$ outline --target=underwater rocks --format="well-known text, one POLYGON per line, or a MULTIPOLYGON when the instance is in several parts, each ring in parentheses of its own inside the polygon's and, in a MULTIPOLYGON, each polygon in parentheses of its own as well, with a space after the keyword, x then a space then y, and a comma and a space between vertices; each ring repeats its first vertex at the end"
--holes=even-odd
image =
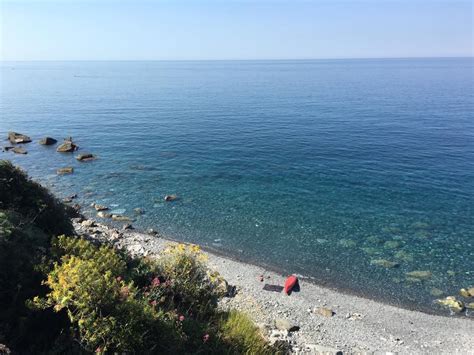
POLYGON ((57 169, 57 174, 59 175, 72 174, 74 170, 73 167, 63 167, 65 168, 61 168, 57 169))
POLYGON ((140 208, 134 208, 134 213, 137 215, 141 215, 145 213, 144 209, 140 208))
POLYGON ((49 137, 46 137, 44 138, 39 141, 40 146, 41 145, 53 145, 57 143, 57 140, 53 138, 49 137))
POLYGON ((347 248, 351 248, 356 246, 356 242, 351 239, 342 239, 337 243, 343 247, 347 248))
POLYGON ((401 245, 402 244, 398 241, 394 240, 391 240, 384 243, 384 248, 387 249, 396 249, 400 247, 401 245))
POLYGON ((9 132, 8 134, 8 138, 7 138, 12 144, 16 144, 27 143, 31 142, 31 141, 30 137, 26 136, 26 135, 14 132, 9 132))
POLYGON ((168 202, 175 201, 177 199, 177 195, 171 194, 173 195, 165 195, 164 200, 168 202))
POLYGON ((403 250, 399 250, 401 251, 397 251, 394 255, 395 258, 406 262, 413 262, 414 260, 413 254, 407 252, 403 250))
POLYGON ((389 261, 385 259, 375 259, 370 262, 371 265, 380 266, 386 268, 394 268, 399 266, 400 264, 396 262, 389 261))
POLYGON ((78 149, 77 145, 74 144, 71 137, 70 137, 66 139, 65 139, 63 143, 57 147, 56 151, 59 152, 73 152, 78 149))
POLYGON ((15 147, 10 150, 16 154, 27 154, 27 153, 26 149, 25 149, 21 147, 15 147))
POLYGON ((76 159, 79 161, 88 161, 96 159, 96 158, 93 154, 89 153, 83 153, 85 154, 80 154, 76 156, 76 159))
POLYGON ((432 273, 430 271, 420 270, 415 270, 417 271, 413 271, 405 273, 406 276, 411 279, 424 280, 429 279, 432 277, 432 273))
POLYGON ((112 214, 111 218, 115 221, 130 222, 133 220, 129 218, 130 217, 120 215, 112 214))
POLYGON ((460 313, 465 310, 465 306, 463 302, 458 300, 453 296, 449 296, 445 298, 437 300, 437 303, 443 306, 447 307, 452 311, 456 313, 460 313))

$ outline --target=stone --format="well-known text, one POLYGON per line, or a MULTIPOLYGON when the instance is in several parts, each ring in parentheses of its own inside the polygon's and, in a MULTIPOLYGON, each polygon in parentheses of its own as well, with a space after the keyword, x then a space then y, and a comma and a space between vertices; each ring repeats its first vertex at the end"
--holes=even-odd
POLYGON ((392 241, 386 241, 384 244, 384 248, 387 249, 394 249, 399 248, 401 244, 400 242, 395 240, 390 240, 392 241))
POLYGON ((274 322, 275 327, 280 330, 285 330, 289 332, 298 331, 300 327, 297 325, 292 323, 286 319, 281 318, 277 318, 274 322))
POLYGON ((14 147, 14 148, 10 150, 16 154, 27 154, 27 152, 24 148, 20 147, 14 147))
POLYGON ((474 297, 474 287, 471 287, 467 289, 464 288, 460 289, 460 291, 459 292, 462 297, 469 298, 474 297))
POLYGON ((339 240, 338 244, 346 248, 356 247, 356 242, 351 239, 342 239, 340 240, 339 240))
POLYGON ((81 225, 85 227, 92 227, 96 226, 96 223, 92 220, 83 220, 85 221, 81 222, 81 225))
POLYGON ((401 251, 397 251, 394 255, 395 258, 401 260, 408 262, 413 262, 414 260, 413 254, 407 252, 403 250, 399 250, 401 251))
POLYGON ((164 200, 168 202, 175 201, 177 199, 177 195, 171 194, 173 195, 165 195, 164 200))
POLYGON ((112 214, 108 213, 104 211, 99 211, 97 214, 98 217, 103 218, 112 218, 112 214))
POLYGON ((145 211, 141 208, 135 208, 134 211, 136 215, 141 215, 145 213, 145 211))
POLYGON ((342 351, 336 348, 331 347, 317 344, 306 344, 305 347, 306 347, 305 351, 311 354, 322 355, 343 355, 342 351))
POLYGON ((417 271, 413 271, 405 273, 408 278, 420 279, 420 280, 432 278, 432 274, 430 271, 420 270, 415 270, 417 271))
POLYGON ((380 266, 386 268, 394 268, 399 266, 399 263, 391 261, 389 261, 385 259, 375 259, 370 262, 371 265, 380 266))
POLYGON ((467 303, 465 306, 466 308, 474 310, 474 302, 469 302, 471 303, 467 303))
POLYGON ((112 214, 111 216, 112 220, 117 221, 127 222, 131 222, 131 219, 128 217, 120 215, 112 214))
POLYGON ((83 161, 87 161, 94 160, 96 158, 93 154, 89 153, 83 153, 85 154, 80 154, 76 156, 76 158, 77 160, 82 162, 83 161))
POLYGON ((328 318, 332 317, 334 314, 333 310, 324 307, 314 308, 314 313, 315 313, 328 318))
POLYGON ((456 313, 461 313, 465 308, 464 304, 453 296, 449 296, 445 298, 437 300, 437 303, 443 306, 447 307, 452 311, 456 313))
POLYGON ((159 233, 152 228, 151 228, 147 230, 147 233, 154 236, 158 234, 159 233))
POLYGON ((3 149, 4 152, 7 152, 14 148, 13 146, 4 146, 3 149))
POLYGON ((104 211, 109 209, 109 208, 103 205, 98 204, 94 204, 94 209, 95 207, 96 211, 104 211))
POLYGON ((46 137, 44 138, 39 141, 40 146, 41 145, 53 145, 57 143, 57 140, 53 138, 49 137, 46 137))
POLYGON ((367 242, 377 244, 381 244, 383 241, 380 237, 376 236, 370 236, 366 238, 367 242))
POLYGON ((433 288, 430 289, 430 294, 433 296, 438 297, 444 294, 444 293, 441 289, 433 287, 433 288))
POLYGON ((379 250, 377 248, 371 247, 363 247, 360 249, 366 253, 366 254, 370 255, 374 255, 379 253, 379 250))
POLYGON ((126 224, 121 228, 124 230, 129 230, 134 229, 132 225, 128 223, 126 224))
POLYGON ((8 135, 8 140, 13 144, 18 144, 27 143, 31 142, 31 141, 30 137, 26 136, 26 135, 14 132, 9 132, 8 135))
POLYGON ((72 174, 74 171, 73 167, 63 167, 65 168, 61 168, 57 169, 57 174, 59 175, 72 174))
POLYGON ((63 140, 65 141, 56 148, 57 152, 73 152, 78 149, 77 145, 76 145, 73 143, 71 138, 67 138, 69 139, 63 140))

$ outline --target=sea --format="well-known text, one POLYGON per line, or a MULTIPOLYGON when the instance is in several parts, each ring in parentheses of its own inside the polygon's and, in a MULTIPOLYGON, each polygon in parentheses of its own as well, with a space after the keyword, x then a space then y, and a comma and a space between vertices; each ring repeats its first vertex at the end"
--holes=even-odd
POLYGON ((109 206, 112 212, 132 217, 135 228, 153 228, 171 239, 198 244, 222 254, 285 274, 295 274, 321 285, 409 309, 449 315, 449 311, 436 305, 437 298, 458 294, 460 288, 474 286, 474 58, 419 58, 415 59, 371 59, 243 61, 138 61, 0 62, 0 145, 8 147, 7 132, 14 131, 29 135, 34 142, 25 144, 26 156, 0 151, 0 159, 9 159, 62 198, 76 193, 86 215, 95 215, 91 202, 109 206), (75 153, 57 153, 55 147, 37 144, 46 135, 61 140, 71 136, 80 149, 75 153), (79 163, 73 156, 85 152, 96 154, 97 160, 79 163), (75 167, 72 175, 57 176, 56 169, 67 166, 75 167), (177 201, 165 202, 164 195, 177 195, 177 201))

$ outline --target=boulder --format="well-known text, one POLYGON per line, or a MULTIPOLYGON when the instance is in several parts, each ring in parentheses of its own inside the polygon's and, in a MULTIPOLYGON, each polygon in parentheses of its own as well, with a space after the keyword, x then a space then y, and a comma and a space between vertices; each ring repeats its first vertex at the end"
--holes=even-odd
POLYGON ((131 222, 131 219, 129 217, 118 215, 112 214, 114 215, 111 215, 112 220, 116 221, 131 222))
POLYGON ((127 230, 134 229, 132 225, 128 223, 126 224, 122 227, 123 230, 127 230))
POLYGON ((61 168, 57 169, 57 174, 59 175, 72 174, 74 170, 73 167, 63 167, 65 168, 61 168))
POLYGON ((87 161, 94 160, 96 158, 93 154, 87 153, 83 153, 85 154, 80 154, 76 156, 76 159, 79 161, 87 161))
POLYGON ((173 195, 165 195, 164 200, 168 202, 175 201, 177 199, 177 195, 171 194, 173 195))
POLYGON ((141 208, 135 208, 134 211, 136 215, 140 215, 144 214, 144 210, 141 208))
POLYGON ((286 319, 281 318, 277 318, 274 322, 275 327, 280 330, 285 330, 289 332, 296 331, 298 331, 300 327, 297 325, 293 323, 292 323, 286 319))
POLYGON ((394 268, 399 266, 399 263, 391 261, 389 261, 385 259, 377 259, 373 260, 369 263, 372 265, 380 266, 386 268, 394 268))
POLYGON ((437 300, 437 303, 443 306, 447 307, 452 311, 456 313, 461 313, 465 308, 464 304, 453 296, 449 296, 445 298, 437 300))
POLYGON ((72 141, 72 139, 66 139, 62 144, 57 147, 57 152, 74 152, 78 147, 72 141))
POLYGON ((92 220, 85 220, 80 224, 84 227, 95 227, 96 225, 96 223, 92 220))
POLYGON ((53 145, 57 143, 57 140, 53 138, 49 137, 46 137, 44 138, 39 141, 40 146, 41 145, 53 145))
POLYGON ((20 147, 14 147, 11 151, 17 154, 27 154, 27 152, 24 148, 20 147))
POLYGON ((462 297, 469 298, 474 297, 474 287, 467 288, 469 289, 462 288, 459 292, 462 297))
POLYGON ((27 136, 19 133, 13 132, 9 132, 8 135, 8 140, 13 144, 27 143, 31 142, 31 141, 30 137, 27 136))
POLYGON ((102 205, 98 204, 94 204, 93 207, 94 207, 96 211, 105 211, 109 209, 107 206, 102 205))
POLYGON ((102 211, 99 211, 97 214, 98 217, 103 218, 112 218, 112 214, 102 211))
POLYGON ((7 152, 15 147, 11 146, 4 146, 3 149, 3 151, 7 152))
POLYGON ((432 274, 430 271, 420 270, 415 270, 417 271, 407 272, 406 275, 409 278, 419 279, 420 280, 427 279, 431 278, 432 274))
POLYGON ((474 302, 470 302, 472 303, 469 303, 465 305, 466 307, 466 308, 474 310, 474 302))

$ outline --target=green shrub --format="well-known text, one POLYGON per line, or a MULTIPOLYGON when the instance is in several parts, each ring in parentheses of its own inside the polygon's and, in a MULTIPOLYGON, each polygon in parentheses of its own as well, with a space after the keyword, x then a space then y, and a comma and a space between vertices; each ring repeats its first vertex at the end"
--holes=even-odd
POLYGON ((53 307, 55 311, 66 310, 80 342, 86 350, 100 352, 142 352, 152 350, 161 351, 180 348, 179 336, 167 314, 147 302, 138 292, 132 281, 127 281, 124 277, 127 272, 127 266, 123 257, 108 246, 96 246, 86 240, 61 236, 53 242, 53 248, 64 253, 59 262, 56 262, 45 283, 52 291, 44 298, 35 297, 34 303, 40 308, 53 307))

